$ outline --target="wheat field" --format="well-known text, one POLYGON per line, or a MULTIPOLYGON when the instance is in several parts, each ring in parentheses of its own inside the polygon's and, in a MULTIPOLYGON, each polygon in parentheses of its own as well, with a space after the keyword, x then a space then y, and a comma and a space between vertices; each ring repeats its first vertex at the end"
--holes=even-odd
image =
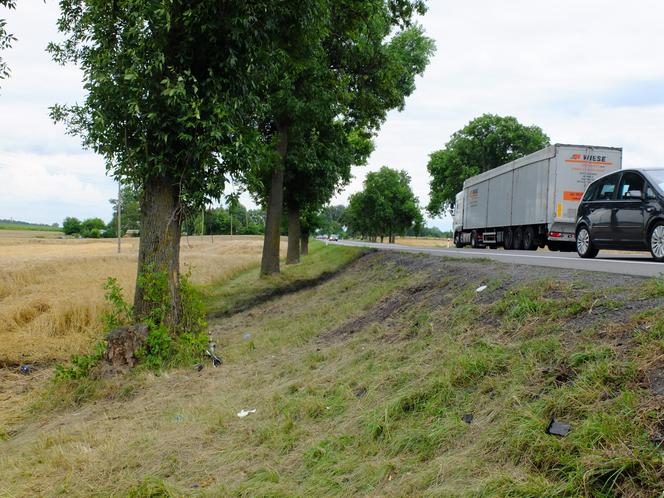
MULTIPOLYGON (((58 233, 36 232, 0 231, 0 366, 14 366, 24 363, 41 364, 64 360, 72 354, 86 353, 102 334, 101 314, 106 308, 103 286, 109 276, 116 278, 125 291, 125 298, 131 303, 136 278, 138 239, 123 239, 122 254, 117 254, 117 240, 62 239, 58 233)), ((191 271, 192 282, 201 286, 222 280, 254 266, 259 262, 262 248, 262 237, 243 236, 183 237, 181 249, 182 272, 191 271)))

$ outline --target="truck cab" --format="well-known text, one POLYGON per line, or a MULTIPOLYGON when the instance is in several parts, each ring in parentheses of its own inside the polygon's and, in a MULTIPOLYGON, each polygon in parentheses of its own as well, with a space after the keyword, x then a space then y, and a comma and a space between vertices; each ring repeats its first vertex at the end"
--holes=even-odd
POLYGON ((454 242, 457 247, 462 247, 463 245, 461 238, 463 231, 463 222, 464 200, 464 192, 462 191, 456 194, 455 203, 452 213, 453 218, 453 222, 454 242))

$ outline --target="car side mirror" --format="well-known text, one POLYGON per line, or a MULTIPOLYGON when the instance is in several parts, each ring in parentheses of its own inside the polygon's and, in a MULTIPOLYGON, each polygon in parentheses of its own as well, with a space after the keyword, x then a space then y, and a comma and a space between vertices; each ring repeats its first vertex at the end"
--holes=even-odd
POLYGON ((642 199, 643 195, 642 191, 638 190, 630 190, 625 194, 625 198, 634 199, 642 199))

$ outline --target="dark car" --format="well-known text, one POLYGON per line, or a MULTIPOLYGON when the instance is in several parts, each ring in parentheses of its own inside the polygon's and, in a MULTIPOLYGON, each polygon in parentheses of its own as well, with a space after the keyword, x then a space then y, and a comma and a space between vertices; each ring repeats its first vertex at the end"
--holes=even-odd
POLYGON ((594 258, 600 249, 649 250, 656 261, 664 261, 664 169, 629 169, 613 173, 598 179, 588 187, 578 208, 576 234, 577 252, 583 258, 594 258))

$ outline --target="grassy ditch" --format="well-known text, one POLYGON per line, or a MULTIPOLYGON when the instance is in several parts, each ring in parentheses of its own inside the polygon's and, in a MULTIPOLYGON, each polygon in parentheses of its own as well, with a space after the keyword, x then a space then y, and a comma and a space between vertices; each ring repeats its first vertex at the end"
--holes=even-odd
MULTIPOLYGON (((447 261, 426 256, 373 253, 350 264, 343 272, 315 286, 287 293, 210 323, 225 363, 221 368, 183 369, 159 377, 148 375, 131 391, 45 416, 36 412, 0 444, 0 495, 135 496, 659 496, 664 490, 664 469, 660 444, 664 439, 664 402, 658 394, 664 374, 664 313, 655 282, 626 278, 617 289, 615 277, 473 261, 447 261), (551 418, 572 426, 565 438, 546 433, 551 418), (237 417, 241 409, 257 409, 245 418, 237 417)), ((237 286, 247 297, 264 291, 264 280, 252 288, 237 286)), ((218 309, 233 309, 220 285, 218 309)))
POLYGON ((211 284, 203 289, 209 314, 213 316, 222 316, 238 312, 280 295, 297 291, 307 287, 311 287, 332 276, 363 254, 365 250, 353 247, 327 245, 317 240, 310 241, 309 254, 301 258, 301 262, 296 265, 285 265, 282 260, 281 273, 271 276, 257 278, 258 265, 245 270, 231 278, 211 284))

